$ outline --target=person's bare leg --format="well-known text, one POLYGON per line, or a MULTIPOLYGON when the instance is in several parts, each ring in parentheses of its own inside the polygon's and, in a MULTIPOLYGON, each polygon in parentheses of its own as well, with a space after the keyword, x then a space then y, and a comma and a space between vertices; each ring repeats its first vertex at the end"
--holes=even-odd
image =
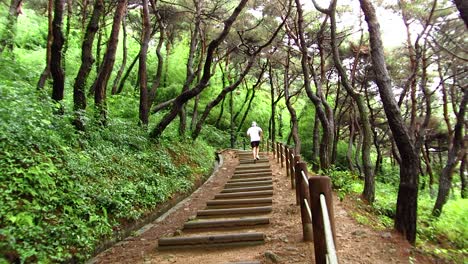
POLYGON ((256 158, 260 157, 258 156, 259 154, 259 147, 256 147, 255 159, 256 158))
POLYGON ((254 161, 256 158, 256 147, 252 147, 252 152, 254 161))

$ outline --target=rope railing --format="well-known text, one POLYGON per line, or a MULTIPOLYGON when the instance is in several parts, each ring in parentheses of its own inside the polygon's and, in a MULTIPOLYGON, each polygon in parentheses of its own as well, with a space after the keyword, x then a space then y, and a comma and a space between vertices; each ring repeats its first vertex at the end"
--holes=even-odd
POLYGON ((274 146, 273 153, 278 163, 281 163, 282 169, 285 161, 287 176, 291 178, 291 188, 296 190, 296 204, 300 206, 301 210, 301 219, 303 231, 303 237, 304 241, 314 241, 315 259, 315 263, 328 263, 333 264, 338 263, 336 254, 335 243, 336 240, 335 235, 334 214, 333 210, 331 186, 331 181, 329 177, 323 176, 314 176, 308 177, 307 163, 301 161, 301 156, 294 153, 294 148, 289 148, 283 144, 278 142, 271 142, 271 146, 274 146))

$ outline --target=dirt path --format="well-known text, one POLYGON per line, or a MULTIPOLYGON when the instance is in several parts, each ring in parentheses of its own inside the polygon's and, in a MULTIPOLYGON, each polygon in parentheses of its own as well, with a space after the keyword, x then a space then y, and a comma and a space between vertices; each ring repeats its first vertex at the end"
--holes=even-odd
MULTIPOLYGON (((131 236, 95 257, 89 263, 150 263, 167 264, 171 263, 190 264, 213 264, 254 261, 265 263, 313 263, 313 244, 303 242, 299 208, 295 204, 295 194, 291 187, 285 171, 276 161, 273 156, 269 155, 270 164, 272 169, 274 193, 273 198, 273 211, 270 215, 270 224, 266 227, 258 227, 254 229, 266 233, 266 244, 248 247, 226 248, 194 249, 164 251, 158 251, 157 246, 158 238, 179 232, 185 222, 196 215, 197 210, 203 209, 207 200, 212 199, 214 195, 220 192, 228 179, 233 174, 238 161, 234 151, 223 151, 223 164, 206 183, 189 197, 154 222, 146 226, 131 236)), ((389 231, 375 231, 368 227, 359 225, 356 221, 349 216, 348 208, 352 209, 353 203, 341 203, 336 198, 334 202, 338 257, 339 263, 433 263, 421 257, 415 258, 410 256, 412 252, 411 246, 399 236, 389 231)))

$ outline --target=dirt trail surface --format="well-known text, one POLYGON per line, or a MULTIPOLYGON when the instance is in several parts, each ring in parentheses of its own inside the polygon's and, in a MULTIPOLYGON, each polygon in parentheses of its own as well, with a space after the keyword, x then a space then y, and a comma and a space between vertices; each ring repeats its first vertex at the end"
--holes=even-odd
MULTIPOLYGON (((158 239, 179 233, 186 221, 195 217, 197 211, 204 208, 207 200, 211 199, 222 190, 224 185, 233 174, 239 161, 235 151, 228 150, 223 152, 223 164, 199 189, 164 215, 126 239, 118 243, 89 261, 89 263, 147 263, 168 264, 172 263, 187 264, 259 263, 314 263, 313 248, 313 242, 302 242, 302 229, 300 221, 300 210, 295 204, 295 192, 291 189, 290 180, 286 175, 286 171, 277 163, 272 154, 268 155, 269 161, 272 171, 274 193, 273 198, 273 211, 269 214, 270 224, 264 227, 255 227, 253 231, 264 232, 266 236, 265 244, 253 246, 181 249, 171 250, 158 250, 158 239)), ((411 256, 413 252, 412 247, 400 236, 390 231, 376 231, 368 227, 360 225, 349 215, 352 208, 350 202, 343 203, 335 198, 334 202, 338 263, 434 263, 424 258, 411 256)))

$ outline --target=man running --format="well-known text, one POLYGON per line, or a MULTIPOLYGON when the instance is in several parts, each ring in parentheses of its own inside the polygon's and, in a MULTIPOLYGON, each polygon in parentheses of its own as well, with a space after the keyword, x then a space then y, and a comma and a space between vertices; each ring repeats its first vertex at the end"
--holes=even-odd
POLYGON ((247 136, 250 136, 251 142, 252 152, 254 160, 259 160, 259 147, 260 141, 262 137, 263 132, 261 128, 259 127, 255 121, 254 122, 253 120, 252 125, 247 131, 247 136))

